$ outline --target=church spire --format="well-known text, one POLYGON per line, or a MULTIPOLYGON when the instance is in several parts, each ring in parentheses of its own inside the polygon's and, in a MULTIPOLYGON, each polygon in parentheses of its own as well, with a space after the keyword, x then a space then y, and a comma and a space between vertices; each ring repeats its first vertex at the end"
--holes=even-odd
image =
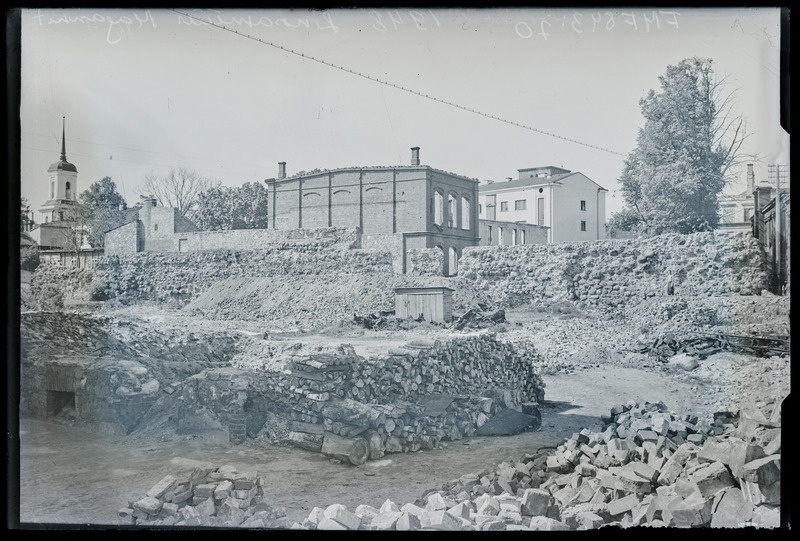
POLYGON ((66 157, 65 148, 65 116, 62 116, 62 147, 60 159, 65 162, 67 161, 66 157))

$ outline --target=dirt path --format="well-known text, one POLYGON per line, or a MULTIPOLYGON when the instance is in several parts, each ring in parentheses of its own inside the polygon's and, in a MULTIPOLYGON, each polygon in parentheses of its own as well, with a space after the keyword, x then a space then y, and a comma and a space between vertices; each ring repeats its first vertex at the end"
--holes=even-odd
POLYGON ((504 460, 517 459, 542 447, 554 447, 576 431, 599 423, 599 416, 624 399, 655 402, 662 400, 675 412, 699 407, 703 392, 665 373, 618 367, 594 367, 573 373, 545 377, 547 406, 542 410, 542 428, 537 431, 510 437, 479 437, 448 443, 445 448, 424 452, 388 455, 381 460, 369 462, 361 467, 334 464, 320 454, 269 445, 251 439, 241 446, 233 446, 212 436, 150 443, 138 443, 124 437, 105 436, 83 429, 40 420, 24 419, 21 423, 20 452, 20 519, 22 523, 116 525, 117 510, 128 505, 128 501, 141 498, 150 487, 167 474, 188 473, 196 466, 216 467, 231 463, 241 471, 260 471, 266 478, 265 495, 270 505, 284 507, 290 520, 302 521, 313 507, 340 503, 352 510, 361 503, 379 507, 387 498, 399 503, 414 502, 427 488, 435 488, 466 473, 484 470, 504 460))

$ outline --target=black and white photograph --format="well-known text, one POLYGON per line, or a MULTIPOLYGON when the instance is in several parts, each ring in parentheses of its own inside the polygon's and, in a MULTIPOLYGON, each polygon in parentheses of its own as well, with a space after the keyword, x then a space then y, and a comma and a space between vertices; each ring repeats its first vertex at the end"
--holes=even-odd
POLYGON ((790 136, 788 121, 788 7, 373 8, 146 8, 20 8, 7 12, 7 59, 18 66, 17 86, 9 82, 10 135, 9 161, 11 244, 8 304, 8 424, 8 526, 24 530, 560 531, 629 529, 790 530, 791 492, 782 487, 781 426, 790 398, 790 136))

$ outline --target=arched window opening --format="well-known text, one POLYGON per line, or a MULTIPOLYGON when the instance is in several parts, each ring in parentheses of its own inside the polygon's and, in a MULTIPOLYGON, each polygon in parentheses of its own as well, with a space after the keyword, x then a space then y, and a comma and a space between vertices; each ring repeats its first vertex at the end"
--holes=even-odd
POLYGON ((434 223, 437 225, 442 226, 444 222, 444 198, 442 192, 436 191, 434 195, 434 223))
POLYGON ((502 227, 498 227, 498 245, 503 245, 503 240, 504 228, 502 227))
POLYGON ((70 182, 66 182, 65 185, 65 195, 66 199, 71 199, 71 186, 70 182))
POLYGON ((470 200, 466 197, 462 198, 461 228, 464 230, 470 230, 471 228, 470 200))
POLYGON ((452 194, 448 194, 448 227, 452 228, 456 228, 457 214, 457 202, 456 197, 452 194))

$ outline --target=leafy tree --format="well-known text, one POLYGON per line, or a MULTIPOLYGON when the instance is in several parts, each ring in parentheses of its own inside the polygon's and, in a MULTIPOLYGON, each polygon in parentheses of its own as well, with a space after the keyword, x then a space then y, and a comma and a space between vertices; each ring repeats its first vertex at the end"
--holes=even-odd
POLYGON ((691 58, 667 67, 665 74, 659 77, 661 92, 651 91, 639 102, 646 123, 639 131, 636 147, 627 157, 620 181, 628 213, 625 218, 629 227, 651 234, 667 232, 689 232, 713 229, 718 225, 719 204, 717 199, 724 187, 728 170, 737 162, 739 150, 745 138, 742 118, 732 113, 732 94, 722 95, 723 81, 716 78, 710 59, 691 58))
POLYGON ((80 194, 79 199, 88 214, 89 224, 88 242, 94 247, 102 247, 104 243, 104 233, 119 224, 120 218, 119 206, 127 204, 123 196, 118 193, 115 182, 109 177, 104 177, 99 181, 95 182, 86 190, 80 194))
POLYGON ((199 194, 212 187, 212 180, 184 167, 172 168, 165 176, 159 176, 149 172, 145 177, 144 191, 140 194, 144 196, 150 195, 156 198, 159 204, 163 206, 177 208, 181 216, 191 219, 199 194))
POLYGON ((202 230, 253 229, 260 229, 267 228, 268 224, 267 214, 268 210, 267 190, 265 186, 256 182, 252 183, 248 182, 239 187, 226 187, 219 184, 199 194, 196 207, 192 215, 193 222, 202 230))
POLYGON ((32 220, 30 216, 30 203, 26 197, 22 197, 20 203, 20 227, 21 231, 27 231, 32 224, 32 220))

